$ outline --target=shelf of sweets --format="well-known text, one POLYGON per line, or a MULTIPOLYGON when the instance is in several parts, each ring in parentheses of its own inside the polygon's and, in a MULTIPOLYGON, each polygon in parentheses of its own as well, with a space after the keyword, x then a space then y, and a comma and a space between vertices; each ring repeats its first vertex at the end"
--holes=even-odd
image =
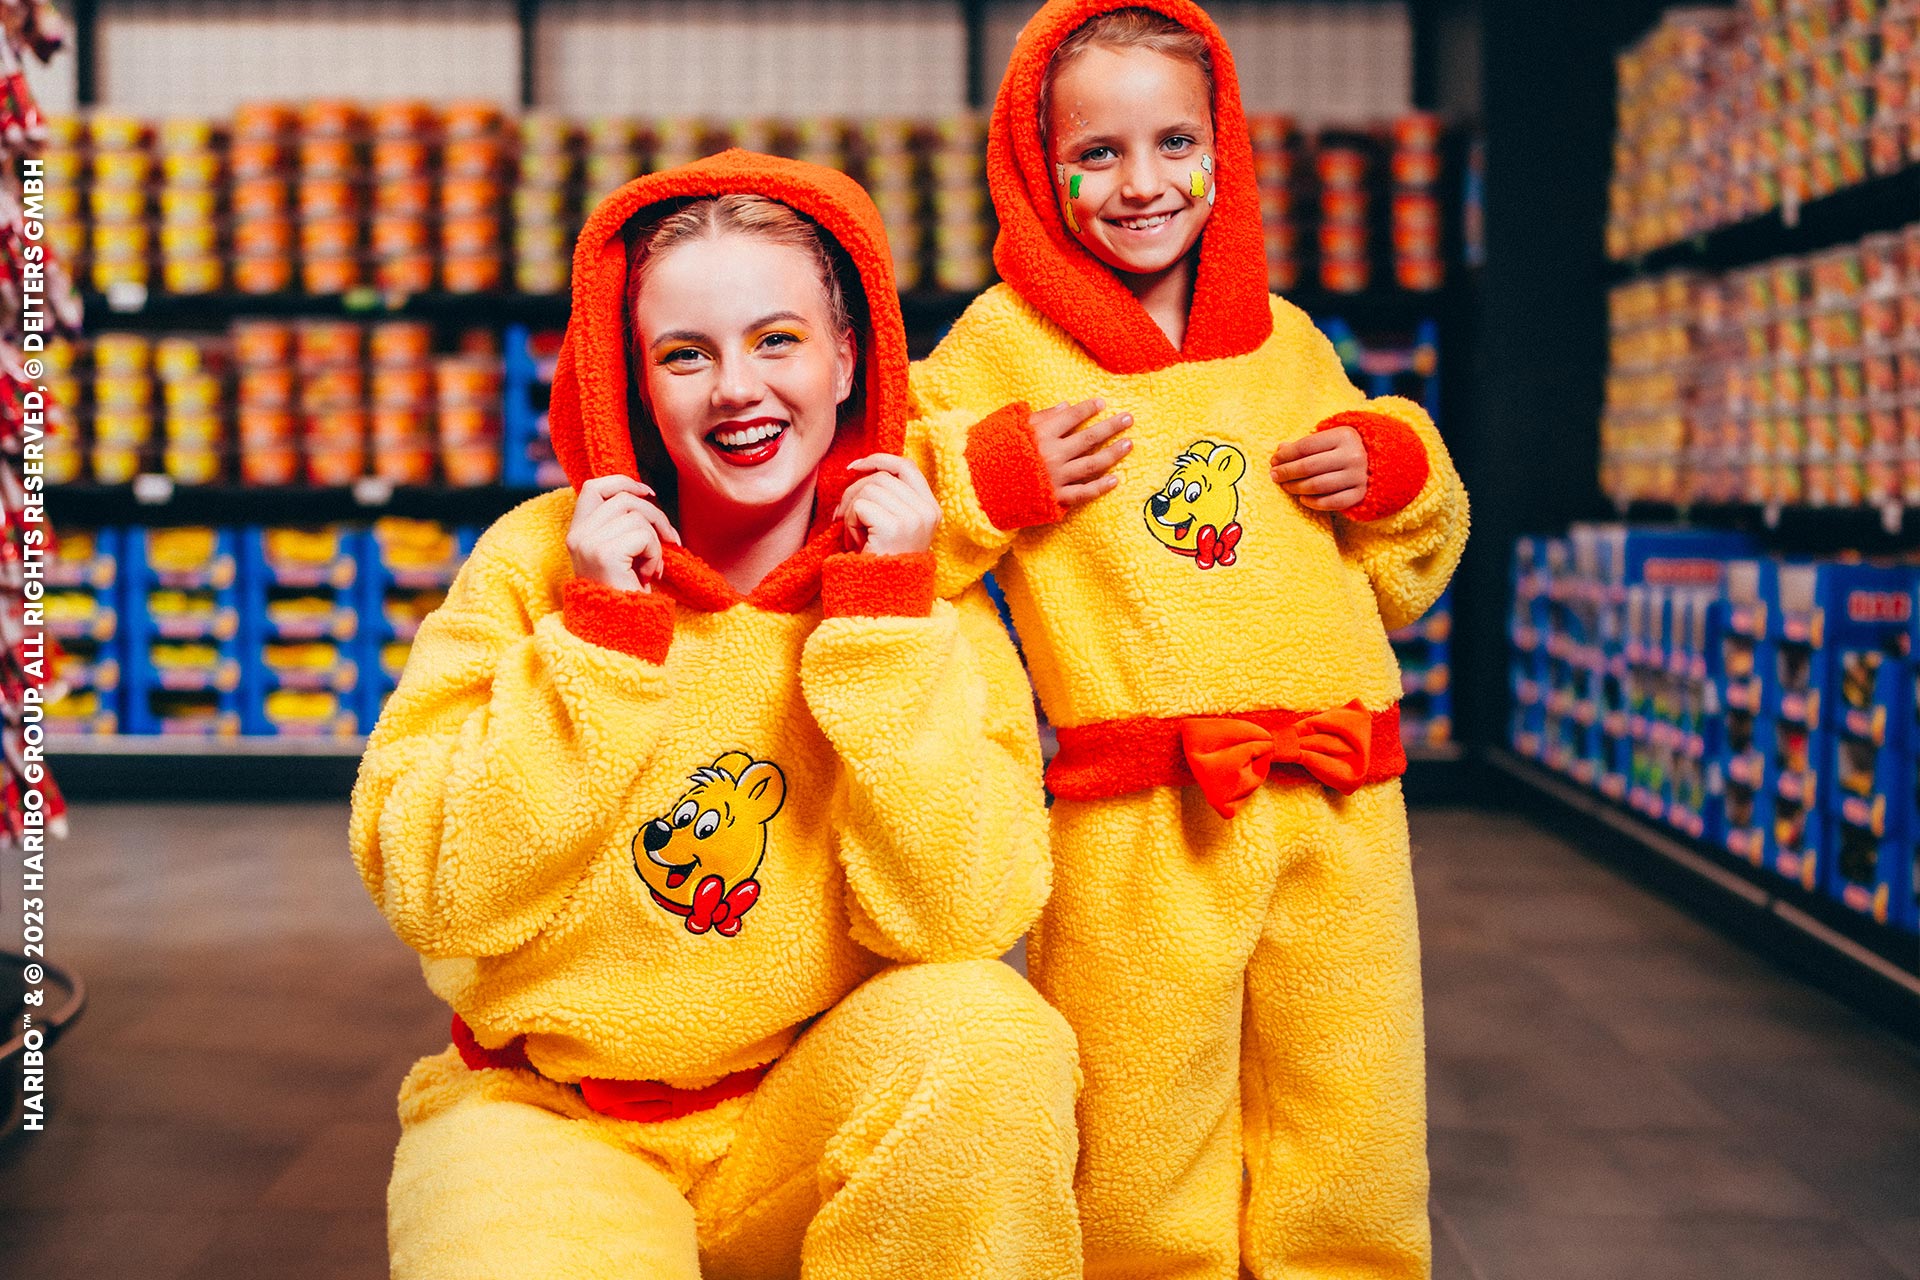
POLYGON ((736 145, 794 155, 854 175, 871 193, 887 229, 902 286, 976 290, 988 277, 992 225, 984 184, 984 119, 965 113, 937 120, 808 118, 735 121, 507 114, 491 102, 247 102, 227 118, 150 120, 105 111, 55 120, 48 200, 57 249, 81 267, 80 279, 98 291, 346 294, 366 287, 387 294, 518 292, 564 293, 574 238, 597 199, 630 179, 736 145))
POLYGON ((1920 5, 1911 0, 1746 0, 1732 9, 1685 8, 1669 11, 1647 37, 1619 56, 1614 173, 1610 189, 1606 252, 1615 263, 1661 255, 1722 267, 1864 234, 1885 224, 1846 225, 1870 204, 1913 190, 1899 181, 1871 193, 1863 189, 1920 163, 1920 5))
POLYGON ((1696 235, 1678 243, 1610 263, 1610 275, 1617 281, 1675 270, 1731 271, 1783 255, 1811 253, 1880 232, 1895 231, 1911 221, 1920 203, 1920 162, 1801 204, 1790 221, 1783 210, 1774 210, 1696 235))
MULTIPOLYGON (((882 213, 908 302, 908 324, 943 325, 992 278, 994 222, 984 178, 984 120, 970 113, 934 120, 808 118, 723 121, 507 115, 490 103, 244 103, 230 118, 153 121, 106 112, 55 120, 48 198, 50 235, 95 298, 98 323, 124 327, 218 321, 234 314, 329 315, 389 312, 481 324, 503 316, 537 324, 563 314, 568 262, 581 221, 598 198, 628 179, 737 144, 789 154, 848 172, 866 185, 882 213)), ((1434 292, 1458 272, 1470 178, 1465 135, 1417 112, 1373 128, 1304 133, 1286 116, 1251 118, 1272 286, 1282 293, 1434 292)))
POLYGON ((1601 488, 1616 504, 1741 505, 1759 508, 1873 509, 1897 526, 1898 508, 1920 506, 1920 222, 1910 224, 1805 255, 1781 257, 1719 275, 1678 270, 1617 285, 1610 295, 1610 362, 1601 432, 1601 488))

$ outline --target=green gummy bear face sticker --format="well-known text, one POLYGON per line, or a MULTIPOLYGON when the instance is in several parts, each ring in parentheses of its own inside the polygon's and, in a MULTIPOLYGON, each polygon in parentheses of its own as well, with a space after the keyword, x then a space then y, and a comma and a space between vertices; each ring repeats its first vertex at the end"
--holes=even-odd
POLYGON ((1082 179, 1083 175, 1075 174, 1069 178, 1068 189, 1070 198, 1076 199, 1079 197, 1082 179))

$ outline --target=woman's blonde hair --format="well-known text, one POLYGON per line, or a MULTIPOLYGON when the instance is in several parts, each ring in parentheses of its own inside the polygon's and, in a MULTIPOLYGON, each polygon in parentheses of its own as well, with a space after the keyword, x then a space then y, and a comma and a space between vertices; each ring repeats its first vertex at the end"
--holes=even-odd
POLYGON ((1098 15, 1074 30, 1054 51, 1041 82, 1038 104, 1039 128, 1044 139, 1048 128, 1052 86, 1056 77, 1077 57, 1093 47, 1120 50, 1142 48, 1194 66, 1204 75, 1210 107, 1215 85, 1211 50, 1205 37, 1155 10, 1130 6, 1098 15))
MULTIPOLYGON (((631 366, 636 360, 635 316, 638 298, 652 264, 671 249, 687 242, 736 234, 801 250, 814 265, 827 303, 828 322, 835 336, 852 331, 856 345, 856 363, 852 393, 839 409, 842 423, 861 412, 864 357, 858 340, 867 326, 865 296, 856 267, 837 242, 812 220, 778 200, 751 193, 732 193, 688 201, 646 222, 631 222, 626 230, 627 268, 623 298, 623 332, 631 366)), ((676 486, 673 466, 639 391, 641 380, 636 370, 629 378, 629 417, 639 469, 666 502, 676 486)))

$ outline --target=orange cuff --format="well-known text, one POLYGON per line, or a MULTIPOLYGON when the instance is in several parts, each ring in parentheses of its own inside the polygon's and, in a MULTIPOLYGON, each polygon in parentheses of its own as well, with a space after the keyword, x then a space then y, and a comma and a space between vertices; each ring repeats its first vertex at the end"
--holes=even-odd
POLYGON ((1028 406, 1018 401, 997 411, 970 428, 964 454, 978 501, 997 529, 1008 531, 1052 523, 1064 516, 1064 509, 1054 496, 1052 483, 1033 437, 1028 406))
POLYGON ((1365 498, 1357 505, 1341 513, 1346 519, 1365 523, 1392 515, 1407 507, 1424 488, 1430 472, 1428 456, 1417 434, 1403 422, 1384 414, 1361 410, 1340 413, 1320 423, 1315 430, 1321 431, 1350 426, 1359 433, 1368 458, 1368 486, 1365 498))
POLYGON ((821 594, 824 617, 926 617, 931 611, 935 593, 935 560, 931 551, 901 555, 876 555, 861 553, 840 553, 827 557, 822 569, 821 594))
POLYGON ((666 595, 618 590, 600 583, 578 578, 568 581, 563 590, 563 623, 571 633, 590 643, 656 664, 664 663, 673 633, 672 603, 666 595))

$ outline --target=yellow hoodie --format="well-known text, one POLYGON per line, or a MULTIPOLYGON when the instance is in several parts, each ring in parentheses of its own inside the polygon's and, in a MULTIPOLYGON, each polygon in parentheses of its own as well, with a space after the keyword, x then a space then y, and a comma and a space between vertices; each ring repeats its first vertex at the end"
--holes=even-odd
POLYGON ((988 172, 1001 228, 994 259, 1005 281, 980 296, 929 358, 913 366, 913 444, 943 504, 939 590, 953 593, 997 564, 1047 718, 1065 733, 1048 781, 1056 793, 1085 799, 1190 778, 1159 734, 1152 768, 1113 764, 1115 752, 1137 760, 1143 722, 1232 713, 1301 714, 1358 704, 1372 716, 1372 743, 1363 781, 1394 777, 1405 768, 1397 731, 1398 674, 1386 633, 1419 617, 1445 589, 1467 538, 1467 494, 1426 412, 1405 398, 1366 399, 1348 380, 1331 345, 1299 308, 1267 292, 1254 164, 1229 53, 1205 14, 1183 0, 1151 5, 1214 40, 1216 136, 1215 205, 1200 244, 1197 283, 1184 348, 1176 350, 1122 283, 1067 232, 1036 122, 1040 83, 1053 51, 1070 32, 1118 0, 1055 0, 1024 30, 994 112, 988 172), (1069 513, 1058 507, 1026 421, 1026 410, 1096 396, 1135 419, 1119 489, 1069 513), (1362 505, 1338 516, 1309 510, 1268 479, 1268 458, 1279 443, 1342 424, 1357 428, 1369 451, 1370 488, 1362 505))
MULTIPOLYGON (((1032 708, 1016 658, 984 594, 935 601, 931 558, 839 554, 844 531, 822 518, 805 548, 744 599, 691 553, 669 546, 664 581, 650 593, 624 593, 573 578, 565 545, 575 494, 565 489, 531 500, 484 535, 443 606, 424 623, 399 686, 371 737, 354 794, 350 844, 364 883, 401 938, 423 955, 427 980, 471 1030, 471 1061, 525 1061, 550 1081, 707 1083, 779 1058, 803 1025, 892 961, 995 958, 1026 930, 1047 895, 1048 871, 1032 708)), ((817 511, 832 513, 853 457, 898 449, 903 435, 905 343, 887 248, 874 206, 852 181, 812 167, 736 152, 625 186, 594 212, 575 255, 574 305, 552 401, 554 444, 574 486, 603 473, 636 474, 620 309, 625 260, 621 229, 647 205, 744 190, 778 198, 818 221, 860 268, 864 372, 863 414, 845 423, 821 473, 817 511)))

